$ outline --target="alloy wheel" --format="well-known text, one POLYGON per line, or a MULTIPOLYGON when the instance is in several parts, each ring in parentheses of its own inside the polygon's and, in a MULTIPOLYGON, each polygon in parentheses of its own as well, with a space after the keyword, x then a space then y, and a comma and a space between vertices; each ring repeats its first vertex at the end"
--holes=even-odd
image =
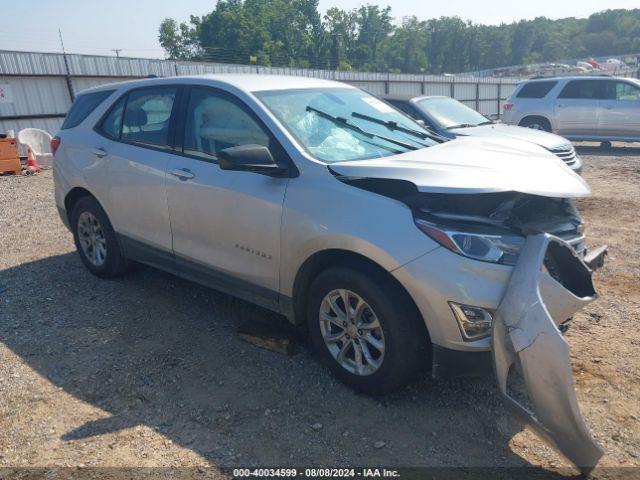
POLYGON ((97 218, 90 212, 85 211, 80 214, 77 227, 78 231, 78 237, 80 245, 85 256, 91 264, 97 267, 102 267, 106 260, 107 252, 106 239, 101 225, 97 218))
POLYGON ((357 294, 349 290, 343 289, 337 289, 328 293, 323 299, 320 306, 319 319, 321 333, 326 346, 333 357, 343 368, 351 373, 363 376, 372 374, 380 368, 384 360, 385 348, 385 339, 379 319, 369 304, 357 294))

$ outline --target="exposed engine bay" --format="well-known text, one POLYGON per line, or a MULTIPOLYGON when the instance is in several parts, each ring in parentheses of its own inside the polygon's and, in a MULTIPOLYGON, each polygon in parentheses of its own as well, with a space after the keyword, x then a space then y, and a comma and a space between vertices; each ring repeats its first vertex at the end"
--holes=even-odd
POLYGON ((412 210, 414 217, 437 225, 477 230, 479 232, 501 230, 523 236, 545 232, 550 233, 570 243, 578 253, 584 255, 586 251, 582 231, 582 219, 572 200, 568 198, 554 198, 516 192, 505 192, 474 194, 437 193, 421 192, 410 182, 401 180, 337 177, 342 181, 354 186, 402 201, 412 210))
POLYGON ((454 194, 420 193, 406 200, 417 218, 441 224, 452 223, 456 224, 479 225, 506 229, 525 236, 534 233, 551 232, 563 239, 575 238, 580 235, 581 218, 571 199, 544 197, 514 192, 502 192, 482 194, 454 194))

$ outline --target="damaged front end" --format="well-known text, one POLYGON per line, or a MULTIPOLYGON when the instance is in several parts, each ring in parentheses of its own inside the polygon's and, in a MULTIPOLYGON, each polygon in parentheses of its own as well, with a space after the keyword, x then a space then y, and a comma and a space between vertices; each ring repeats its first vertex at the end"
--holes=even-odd
POLYGON ((533 429, 583 471, 590 471, 604 453, 590 433, 579 410, 571 368, 569 346, 556 326, 558 319, 553 319, 546 305, 549 296, 556 297, 552 300, 565 306, 565 314, 576 312, 597 297, 591 277, 591 271, 574 250, 563 240, 545 233, 528 236, 520 253, 505 294, 495 314, 492 333, 494 365, 498 387, 508 407, 522 420, 531 425, 533 429), (507 387, 510 372, 517 367, 521 372, 533 411, 525 407, 510 394, 507 387), (543 292, 541 278, 548 273, 552 275, 554 285, 543 292))
POLYGON ((544 232, 553 234, 570 244, 579 255, 585 255, 586 251, 581 218, 571 199, 565 198, 554 198, 514 192, 479 194, 455 194, 419 193, 403 200, 412 208, 417 226, 444 246, 455 252, 474 259, 509 265, 515 265, 527 235, 544 232))
POLYGON ((412 210, 416 226, 442 246, 458 254, 476 260, 513 266, 512 274, 502 298, 486 331, 492 338, 494 367, 499 390, 509 409, 582 470, 587 471, 594 467, 603 453, 591 435, 579 410, 571 368, 569 347, 560 330, 566 320, 597 297, 592 280, 592 270, 602 265, 607 250, 606 246, 587 252, 582 220, 571 198, 559 198, 512 191, 481 193, 448 193, 420 191, 408 181, 392 179, 350 178, 340 177, 342 182, 402 201, 412 210), (526 408, 507 388, 509 373, 521 372, 530 406, 526 408))

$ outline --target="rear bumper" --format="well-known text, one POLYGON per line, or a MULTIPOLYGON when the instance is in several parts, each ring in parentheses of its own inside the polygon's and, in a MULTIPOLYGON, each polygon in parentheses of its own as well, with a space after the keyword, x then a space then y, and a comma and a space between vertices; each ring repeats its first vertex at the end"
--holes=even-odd
POLYGON ((59 215, 62 222, 69 231, 70 227, 67 213, 65 209, 59 206, 57 206, 57 210, 59 215))

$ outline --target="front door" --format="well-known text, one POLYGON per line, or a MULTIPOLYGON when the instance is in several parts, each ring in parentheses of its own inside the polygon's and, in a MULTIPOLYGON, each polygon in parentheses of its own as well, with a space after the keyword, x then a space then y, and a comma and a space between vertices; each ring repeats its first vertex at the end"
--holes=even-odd
POLYGON ((605 98, 602 102, 602 107, 599 125, 600 127, 600 135, 604 137, 627 139, 640 138, 640 86, 629 81, 619 80, 606 80, 605 98))
POLYGON ((561 91, 555 101, 554 109, 555 113, 555 133, 569 137, 582 136, 597 136, 600 112, 600 102, 603 90, 603 81, 595 79, 570 80, 561 91))
POLYGON ((167 169, 167 194, 173 237, 173 247, 178 268, 193 271, 192 277, 239 296, 270 307, 278 302, 280 250, 280 229, 283 203, 288 179, 272 177, 250 172, 221 171, 217 163, 217 155, 220 150, 233 146, 257 144, 269 147, 276 156, 284 153, 264 126, 243 102, 222 90, 194 86, 185 100, 183 116, 182 152, 171 156, 167 169))

